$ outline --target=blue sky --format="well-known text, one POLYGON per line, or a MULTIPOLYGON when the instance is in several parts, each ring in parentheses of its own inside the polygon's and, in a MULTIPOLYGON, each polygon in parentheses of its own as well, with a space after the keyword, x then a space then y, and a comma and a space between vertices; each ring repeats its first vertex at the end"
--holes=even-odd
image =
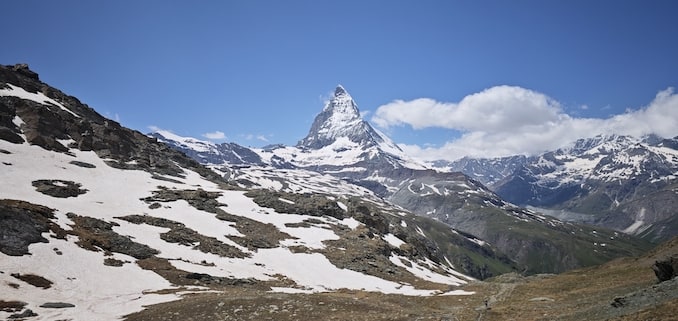
POLYGON ((678 87, 678 1, 205 1, 26 1, 2 3, 0 64, 28 63, 46 82, 78 98, 106 116, 146 133, 151 125, 180 135, 202 138, 208 133, 222 132, 225 138, 213 141, 233 141, 246 146, 262 146, 269 143, 294 144, 306 135, 310 125, 337 84, 342 84, 354 98, 367 119, 410 152, 424 158, 454 158, 464 154, 488 155, 531 153, 563 143, 565 139, 595 134, 594 127, 631 133, 657 131, 665 135, 678 135, 676 95, 667 88, 678 87), (637 117, 662 124, 629 129, 637 117), (498 120, 487 128, 483 128, 484 121, 498 120))

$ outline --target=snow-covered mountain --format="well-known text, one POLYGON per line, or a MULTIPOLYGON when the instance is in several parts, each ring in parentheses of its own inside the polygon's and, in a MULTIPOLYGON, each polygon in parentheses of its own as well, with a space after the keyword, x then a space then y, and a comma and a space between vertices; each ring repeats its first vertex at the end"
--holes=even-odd
POLYGON ((247 148, 234 143, 226 143, 218 144, 193 138, 180 136, 165 130, 158 130, 148 135, 155 138, 159 141, 172 146, 176 149, 181 151, 190 157, 198 159, 201 163, 208 164, 221 164, 226 163, 232 165, 262 165, 263 163, 258 154, 247 148))
POLYGON ((579 140, 570 147, 547 153, 530 159, 513 173, 494 185, 495 192, 514 203, 563 210, 589 216, 588 220, 600 225, 637 235, 641 235, 654 241, 666 240, 678 234, 678 226, 672 222, 676 221, 675 210, 678 204, 678 139, 663 139, 653 136, 642 138, 612 135, 579 140))
MULTIPOLYGON (((245 154, 255 153, 259 155, 256 163, 244 167, 239 161, 245 157, 236 157, 236 163, 230 155, 242 150, 223 143, 212 151, 223 147, 221 163, 206 162, 213 156, 202 156, 201 152, 189 148, 196 140, 182 137, 163 137, 161 133, 152 134, 159 139, 203 162, 229 179, 245 187, 259 187, 285 191, 300 191, 316 188, 330 189, 335 193, 350 195, 363 195, 377 201, 386 201, 425 217, 433 218, 463 233, 469 234, 484 244, 488 244, 515 260, 520 267, 529 273, 565 271, 570 268, 602 262, 625 251, 626 245, 635 241, 617 233, 600 229, 594 234, 592 228, 566 223, 514 205, 504 200, 478 181, 458 172, 444 172, 433 170, 407 156, 387 137, 361 118, 357 105, 343 87, 338 86, 334 96, 317 116, 307 136, 295 146, 276 145, 265 148, 248 150, 245 154), (596 237, 604 237, 606 247, 597 246, 601 241, 596 237)), ((211 144, 206 142, 199 146, 211 144)))
MULTIPOLYGON (((298 178, 285 179, 288 173, 279 172, 271 179, 262 172, 251 174, 267 184, 279 183, 293 191, 248 190, 225 181, 220 175, 154 138, 126 128, 98 114, 92 108, 46 84, 25 65, 0 66, 0 277, 0 318, 43 320, 114 320, 151 304, 204 296, 247 292, 248 296, 261 297, 275 293, 306 293, 348 291, 361 295, 373 292, 411 296, 472 295, 462 287, 477 276, 481 278, 516 269, 515 262, 473 237, 379 200, 369 191, 327 175, 297 171, 298 178), (295 188, 304 188, 303 194, 293 193, 295 188)), ((217 146, 170 136, 188 148, 219 155, 217 146)), ((246 158, 238 158, 241 163, 250 163, 246 158)))
POLYGON ((504 157, 487 159, 488 158, 478 158, 466 157, 453 161, 441 160, 430 162, 430 166, 437 170, 445 172, 461 172, 489 187, 504 179, 515 172, 519 168, 526 164, 529 158, 523 155, 517 155, 504 157))
POLYGON ((372 127, 369 123, 362 119, 356 103, 347 91, 339 84, 335 90, 333 96, 324 107, 321 113, 317 115, 306 137, 299 141, 297 147, 304 149, 314 150, 318 150, 337 143, 337 141, 343 141, 347 140, 358 145, 365 149, 376 147, 382 151, 393 154, 395 156, 406 157, 400 148, 386 136, 372 127))
POLYGON ((616 135, 601 135, 595 137, 578 140, 568 147, 530 157, 517 156, 489 159, 466 158, 452 162, 439 161, 431 164, 435 168, 445 171, 453 170, 460 171, 484 183, 504 199, 516 204, 538 207, 542 211, 565 220, 590 223, 641 236, 654 242, 665 240, 678 234, 677 218, 673 210, 678 204, 678 138, 666 139, 651 135, 641 138, 616 135))

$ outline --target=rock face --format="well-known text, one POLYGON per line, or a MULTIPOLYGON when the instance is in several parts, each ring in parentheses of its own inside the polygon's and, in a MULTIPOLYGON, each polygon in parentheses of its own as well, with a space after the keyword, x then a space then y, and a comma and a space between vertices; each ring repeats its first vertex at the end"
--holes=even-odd
POLYGON ((592 224, 638 236, 653 243, 665 241, 678 234, 678 217, 673 209, 678 206, 678 197, 675 191, 678 169, 678 138, 662 138, 652 135, 641 138, 615 135, 600 136, 578 140, 569 147, 530 157, 516 156, 488 159, 464 158, 453 162, 441 161, 433 162, 431 166, 444 171, 460 171, 483 183, 505 200, 518 205, 536 207, 562 220, 592 224))
POLYGON ((670 280, 674 278, 678 275, 678 257, 671 257, 661 261, 656 261, 652 268, 656 275, 659 282, 662 282, 670 280))
POLYGON ((0 200, 0 252, 9 255, 18 256, 28 254, 28 246, 33 243, 40 242, 48 242, 41 234, 50 231, 50 227, 53 223, 49 220, 54 217, 53 210, 44 206, 29 203, 24 201, 10 200, 0 200))

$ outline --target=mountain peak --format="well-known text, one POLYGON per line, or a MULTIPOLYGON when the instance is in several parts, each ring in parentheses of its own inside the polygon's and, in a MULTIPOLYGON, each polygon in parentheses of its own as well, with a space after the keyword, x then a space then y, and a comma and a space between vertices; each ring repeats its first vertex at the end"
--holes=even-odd
POLYGON ((334 96, 334 97, 343 96, 341 95, 346 95, 348 94, 344 87, 340 84, 339 83, 335 89, 334 96))
POLYGON ((361 117, 357 105, 346 89, 341 85, 337 85, 333 96, 325 106, 322 113, 328 113, 328 116, 336 122, 345 122, 362 118, 361 117))
POLYGON ((312 149, 319 149, 333 144, 339 139, 347 139, 351 142, 359 145, 363 148, 375 146, 381 146, 383 149, 395 152, 402 152, 392 141, 377 131, 366 121, 362 119, 357 105, 346 89, 342 85, 338 85, 335 90, 334 96, 329 100, 321 112, 316 117, 307 136, 298 142, 297 147, 312 149))
POLYGON ((357 105, 353 99, 343 86, 338 85, 335 90, 334 95, 327 103, 320 114, 317 115, 307 136, 298 143, 299 146, 315 149, 321 148, 331 144, 341 137, 347 137, 352 141, 358 142, 364 139, 357 136, 364 136, 366 131, 372 128, 361 118, 357 105))
POLYGON ((343 86, 338 85, 335 90, 335 94, 327 103, 321 112, 316 117, 306 137, 298 142, 297 147, 304 149, 317 150, 330 146, 335 150, 346 150, 351 149, 359 153, 363 159, 367 158, 372 159, 380 155, 390 159, 395 159, 402 164, 407 163, 406 167, 417 168, 426 168, 423 165, 407 157, 399 147, 385 135, 372 127, 368 122, 362 119, 359 109, 353 99, 343 86))

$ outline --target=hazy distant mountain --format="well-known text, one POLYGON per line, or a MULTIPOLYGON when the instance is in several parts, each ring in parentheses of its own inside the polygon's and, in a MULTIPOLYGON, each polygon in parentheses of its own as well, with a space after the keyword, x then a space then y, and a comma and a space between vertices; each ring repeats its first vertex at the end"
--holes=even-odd
POLYGON ((530 158, 523 155, 512 156, 497 158, 480 158, 464 157, 455 161, 451 161, 441 160, 430 162, 430 166, 438 170, 446 172, 461 172, 467 175, 489 187, 491 187, 496 183, 504 179, 508 176, 514 173, 517 169, 522 167, 530 158))
POLYGON ((433 162, 432 166, 440 170, 458 170, 486 184, 499 195, 512 203, 540 208, 552 215, 570 221, 591 223, 642 237, 655 242, 664 241, 678 234, 678 218, 674 210, 678 204, 678 138, 666 139, 651 135, 641 138, 614 135, 580 139, 568 147, 531 157, 517 156, 490 159, 466 158, 452 162, 442 161, 433 162))
POLYGON ((597 224, 648 238, 654 241, 666 240, 678 234, 678 225, 674 224, 678 202, 678 148, 678 139, 663 139, 652 136, 641 139, 625 136, 599 136, 594 138, 578 140, 572 147, 561 149, 532 158, 513 173, 495 184, 494 189, 498 194, 515 203, 565 210, 592 216, 597 224))

